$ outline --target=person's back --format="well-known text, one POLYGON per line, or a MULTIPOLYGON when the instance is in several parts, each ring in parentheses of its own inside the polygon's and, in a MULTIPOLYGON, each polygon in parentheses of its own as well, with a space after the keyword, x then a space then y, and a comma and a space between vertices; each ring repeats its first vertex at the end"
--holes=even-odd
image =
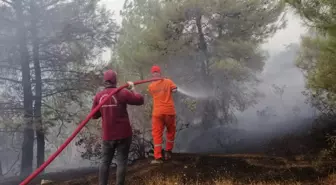
MULTIPOLYGON (((132 105, 143 105, 144 101, 143 97, 139 94, 137 94, 125 89, 123 89, 111 97, 108 101, 102 105, 98 114, 101 114, 102 120, 102 136, 103 140, 113 140, 122 139, 128 137, 132 135, 132 130, 127 110, 127 104, 132 105)), ((97 94, 94 101, 97 106, 104 98, 106 98, 111 92, 111 91, 115 90, 115 87, 107 87, 102 91, 97 94)), ((97 117, 97 115, 94 116, 97 117)))
MULTIPOLYGON (((172 94, 177 91, 177 87, 172 80, 165 78, 164 79, 151 83, 148 87, 149 92, 153 98, 152 124, 152 134, 154 145, 154 157, 155 159, 151 162, 154 164, 163 162, 162 151, 163 133, 165 126, 167 129, 166 138, 165 160, 171 159, 172 150, 173 150, 176 128, 176 114, 175 107, 172 94)), ((161 71, 159 66, 153 66, 151 70, 152 76, 155 78, 161 78, 161 71)))
MULTIPOLYGON (((127 105, 141 105, 145 102, 143 96, 134 92, 134 90, 128 91, 130 90, 123 89, 114 95, 105 102, 93 117, 94 120, 102 116, 102 158, 99 173, 99 185, 107 185, 108 183, 109 169, 116 149, 117 153, 116 159, 117 161, 117 185, 124 185, 129 150, 132 140, 132 130, 127 110, 127 105)), ((104 73, 105 89, 95 95, 92 108, 93 109, 105 99, 116 87, 116 73, 111 70, 104 73)), ((133 83, 129 82, 130 87, 133 89, 134 87, 133 83)))
POLYGON ((176 88, 176 87, 173 82, 169 79, 165 79, 167 78, 154 82, 149 85, 149 91, 153 98, 153 110, 152 114, 155 115, 174 115, 176 114, 175 109, 174 102, 172 94, 172 88, 176 88))

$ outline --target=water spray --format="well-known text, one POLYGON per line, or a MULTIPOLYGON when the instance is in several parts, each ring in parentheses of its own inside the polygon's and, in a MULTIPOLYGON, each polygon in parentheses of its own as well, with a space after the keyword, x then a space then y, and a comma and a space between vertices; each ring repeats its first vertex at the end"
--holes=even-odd
POLYGON ((196 91, 188 90, 184 88, 178 87, 177 90, 177 92, 187 96, 190 97, 198 99, 207 99, 213 97, 215 97, 214 93, 210 92, 206 92, 201 90, 202 91, 198 90, 196 91))

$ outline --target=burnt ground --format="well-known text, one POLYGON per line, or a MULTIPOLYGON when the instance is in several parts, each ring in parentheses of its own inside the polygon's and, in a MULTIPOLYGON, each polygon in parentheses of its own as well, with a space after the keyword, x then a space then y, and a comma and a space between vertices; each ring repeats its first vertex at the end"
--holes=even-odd
MULTIPOLYGON (((69 180, 74 179, 81 178, 84 176, 89 176, 96 173, 98 170, 98 168, 82 168, 78 169, 74 169, 48 173, 40 175, 31 182, 31 184, 39 184, 39 181, 42 179, 49 179, 51 180, 60 182, 69 180)), ((0 179, 0 185, 17 185, 25 179, 22 177, 10 177, 12 178, 0 179)))
MULTIPOLYGON (((234 184, 289 184, 296 184, 313 185, 322 184, 326 185, 336 184, 336 176, 331 176, 335 179, 330 179, 331 172, 336 168, 336 161, 325 162, 325 168, 322 170, 315 169, 311 162, 304 160, 299 157, 291 160, 280 157, 273 157, 258 155, 249 155, 245 154, 241 155, 217 155, 179 154, 175 154, 174 160, 160 165, 149 165, 149 159, 139 160, 133 165, 129 167, 127 178, 127 184, 132 185, 163 184, 184 184, 188 185, 195 184, 221 184, 225 185, 234 184), (222 182, 221 183, 215 182, 217 179, 230 179, 230 183, 222 182), (167 183, 171 181, 176 181, 176 183, 167 183)), ((98 185, 97 169, 86 170, 77 170, 55 173, 46 175, 42 178, 54 181, 52 185, 98 185)), ((111 171, 111 184, 114 184, 115 173, 111 171)))

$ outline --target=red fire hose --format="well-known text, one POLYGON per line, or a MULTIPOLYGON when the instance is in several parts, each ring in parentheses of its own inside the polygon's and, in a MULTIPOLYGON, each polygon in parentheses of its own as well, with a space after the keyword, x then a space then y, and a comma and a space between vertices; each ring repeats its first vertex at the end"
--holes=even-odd
MULTIPOLYGON (((22 182, 21 181, 20 185, 26 185, 30 182, 39 174, 56 158, 67 146, 76 136, 81 130, 88 122, 92 117, 108 99, 112 97, 112 95, 118 92, 122 89, 127 87, 129 85, 124 85, 122 86, 117 88, 108 95, 108 98, 103 99, 103 101, 89 113, 85 120, 83 120, 71 135, 57 150, 57 151, 50 156, 44 163, 29 176, 22 182)), ((136 85, 153 81, 161 80, 161 78, 156 78, 154 79, 143 80, 135 82, 134 81, 134 85, 136 85)))

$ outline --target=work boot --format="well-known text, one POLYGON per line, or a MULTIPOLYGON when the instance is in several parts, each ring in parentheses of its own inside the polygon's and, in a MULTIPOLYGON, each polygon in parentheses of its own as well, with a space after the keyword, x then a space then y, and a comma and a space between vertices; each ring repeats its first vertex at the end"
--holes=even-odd
POLYGON ((172 157, 172 151, 165 151, 164 154, 165 160, 170 160, 172 157))
POLYGON ((163 159, 161 158, 157 159, 155 159, 151 161, 151 164, 162 164, 163 163, 163 159))

